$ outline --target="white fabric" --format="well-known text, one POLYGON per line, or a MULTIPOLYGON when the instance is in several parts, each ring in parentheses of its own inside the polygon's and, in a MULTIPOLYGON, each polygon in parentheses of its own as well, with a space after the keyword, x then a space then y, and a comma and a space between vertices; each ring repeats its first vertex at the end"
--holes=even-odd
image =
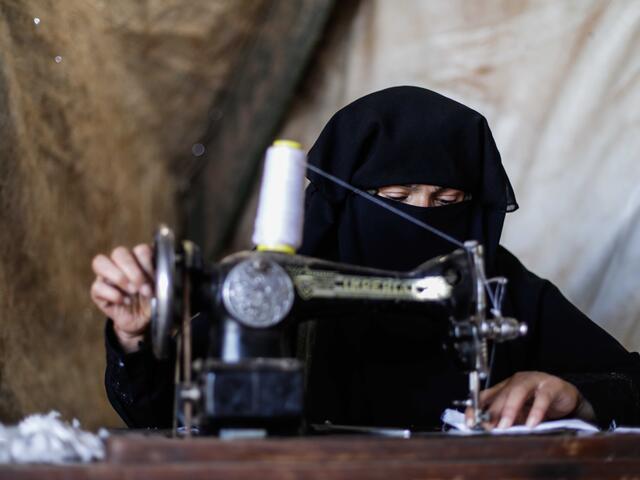
MULTIPOLYGON (((600 430, 593 425, 579 419, 564 419, 542 422, 533 428, 523 425, 517 425, 507 428, 495 428, 487 432, 480 432, 495 435, 532 434, 547 433, 560 430, 567 430, 596 433, 600 430)), ((465 416, 462 412, 451 409, 446 409, 442 414, 441 419, 443 423, 455 429, 459 433, 474 434, 478 433, 467 426, 465 422, 465 416)))
POLYGON ((304 141, 309 147, 333 112, 361 95, 389 86, 405 84, 424 86, 442 93, 476 109, 487 117, 522 209, 507 216, 503 242, 533 271, 554 281, 576 305, 634 351, 640 348, 640 93, 640 2, 632 0, 540 0, 533 2, 512 0, 470 1, 466 0, 398 1, 363 1, 354 18, 335 28, 295 104, 282 135, 304 141))

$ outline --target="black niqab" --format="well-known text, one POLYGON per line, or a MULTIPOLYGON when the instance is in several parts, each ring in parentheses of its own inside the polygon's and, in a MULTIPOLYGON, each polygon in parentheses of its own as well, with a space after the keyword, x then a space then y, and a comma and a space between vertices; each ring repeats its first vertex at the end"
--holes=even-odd
MULTIPOLYGON (((373 189, 388 185, 411 184, 428 184, 462 190, 473 197, 470 205, 423 209, 391 201, 395 206, 460 240, 476 239, 485 245, 486 253, 491 265, 499 241, 505 213, 517 209, 517 203, 486 120, 482 115, 463 105, 434 92, 416 87, 395 87, 368 95, 352 103, 335 114, 323 130, 309 154, 310 163, 363 190, 373 189), (440 210, 453 210, 451 215, 440 210)), ((339 261, 400 270, 409 269, 430 258, 453 249, 455 245, 446 245, 443 240, 354 195, 320 175, 309 172, 311 185, 307 192, 307 213, 302 253, 332 252, 339 261), (384 258, 366 256, 365 245, 368 250, 388 252, 384 258), (394 233, 399 235, 398 239, 378 237, 394 233), (392 257, 397 254, 402 257, 395 266, 392 257), (368 227, 366 232, 360 230, 361 223, 368 227), (377 234, 370 230, 379 227, 377 234), (336 239, 340 245, 331 245, 336 239)))

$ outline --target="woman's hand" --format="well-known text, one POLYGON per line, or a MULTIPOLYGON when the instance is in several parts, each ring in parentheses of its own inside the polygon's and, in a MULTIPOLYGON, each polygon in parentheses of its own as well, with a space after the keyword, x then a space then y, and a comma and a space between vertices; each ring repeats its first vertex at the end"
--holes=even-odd
POLYGON ((140 244, 131 250, 121 246, 114 249, 110 257, 99 253, 92 261, 92 267, 96 277, 91 287, 91 297, 93 301, 105 315, 112 319, 115 332, 121 345, 125 352, 137 351, 139 342, 143 337, 149 325, 151 315, 150 300, 153 295, 153 277, 152 248, 146 244, 140 244))
MULTIPOLYGON (((592 407, 580 394, 576 387, 558 377, 541 372, 518 372, 511 377, 492 387, 480 393, 480 406, 488 411, 490 415, 489 428, 508 428, 515 424, 526 424, 531 429, 544 420, 558 419, 572 414, 586 420, 593 420, 595 416, 592 407)), ((471 411, 467 410, 467 418, 471 418, 471 411)))

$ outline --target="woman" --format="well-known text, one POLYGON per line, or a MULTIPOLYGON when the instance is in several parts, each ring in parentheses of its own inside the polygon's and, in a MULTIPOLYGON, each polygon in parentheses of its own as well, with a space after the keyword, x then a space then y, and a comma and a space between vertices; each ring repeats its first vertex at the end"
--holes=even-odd
MULTIPOLYGON (((327 124, 309 155, 310 163, 378 197, 458 240, 476 239, 485 246, 487 274, 505 276, 510 280, 502 311, 528 324, 528 337, 496 346, 491 387, 482 392, 481 402, 491 413, 490 425, 504 428, 518 422, 533 426, 543 420, 575 415, 607 427, 613 421, 622 424, 640 424, 640 361, 568 302, 552 284, 535 276, 499 243, 505 214, 518 208, 486 120, 479 113, 434 92, 416 87, 395 87, 368 95, 343 108, 327 124)), ((417 324, 397 319, 336 321, 317 324, 310 361, 308 417, 313 422, 406 426, 422 429, 437 426, 442 410, 465 395, 466 381, 424 323, 417 324)), ((107 390, 115 407, 129 425, 167 425, 170 412, 171 387, 169 367, 154 361, 147 347, 132 353, 148 326, 148 316, 138 314, 124 303, 130 294, 151 294, 144 276, 151 272, 149 248, 141 245, 136 250, 116 249, 110 259, 100 255, 93 261, 97 279, 92 290, 94 300, 113 321, 107 332, 107 390)), ((304 243, 299 253, 338 261, 385 269, 408 270, 428 259, 455 249, 455 245, 420 228, 312 172, 306 198, 304 243)))

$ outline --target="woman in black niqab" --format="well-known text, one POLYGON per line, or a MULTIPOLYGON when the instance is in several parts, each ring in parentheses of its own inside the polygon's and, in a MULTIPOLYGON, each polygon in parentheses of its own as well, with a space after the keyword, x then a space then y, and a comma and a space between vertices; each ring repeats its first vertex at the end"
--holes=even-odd
MULTIPOLYGON (((556 409, 554 414, 590 416, 601 426, 640 424, 640 361, 636 353, 630 353, 568 302, 555 286, 528 271, 514 256, 498 244, 505 215, 518 207, 486 121, 479 113, 429 90, 413 87, 397 87, 371 94, 343 108, 329 122, 309 154, 310 163, 364 190, 377 190, 388 185, 417 184, 436 185, 466 192, 465 201, 426 209, 381 197, 377 198, 433 226, 455 239, 453 244, 310 172, 306 200, 304 243, 299 253, 342 262, 396 270, 408 270, 435 256, 453 250, 461 240, 476 239, 484 245, 487 273, 506 277, 509 282, 502 310, 505 315, 515 317, 529 325, 527 337, 496 346, 491 378, 494 386, 484 393, 490 413, 504 417, 507 403, 504 395, 532 379, 556 386, 556 391, 569 392, 577 411, 556 409)), ((337 311, 335 320, 319 322, 305 343, 309 370, 307 419, 312 422, 329 421, 346 424, 404 426, 423 430, 440 426, 440 414, 453 400, 466 398, 468 385, 449 354, 441 349, 441 324, 434 321, 415 322, 401 316, 390 318, 339 318, 337 311)), ((174 395, 170 361, 158 362, 145 342, 137 352, 124 353, 116 337, 111 320, 106 327, 107 367, 104 380, 111 403, 125 421, 131 427, 171 426, 174 395)))
MULTIPOLYGON (((639 377, 640 360, 577 310, 552 284, 532 274, 499 243, 505 214, 519 208, 485 118, 474 110, 429 90, 416 87, 394 87, 365 96, 334 114, 309 153, 309 163, 363 190, 374 191, 384 186, 425 184, 461 190, 467 194, 463 202, 427 209, 380 197, 384 201, 462 242, 472 238, 484 244, 488 274, 505 276, 509 281, 503 312, 528 323, 528 337, 496 346, 492 377, 493 385, 519 372, 540 371, 563 379, 576 387, 594 410, 597 423, 604 427, 614 420, 619 424, 640 423, 639 377)), ((439 426, 442 410, 466 395, 466 378, 458 371, 451 356, 441 348, 442 338, 425 322, 417 324, 398 318, 379 320, 338 318, 316 325, 311 351, 308 396, 308 416, 311 422, 404 426, 425 429, 439 426)), ((306 199, 304 242, 299 253, 347 263, 393 270, 409 270, 431 258, 454 250, 457 245, 417 226, 310 171, 306 199)))

